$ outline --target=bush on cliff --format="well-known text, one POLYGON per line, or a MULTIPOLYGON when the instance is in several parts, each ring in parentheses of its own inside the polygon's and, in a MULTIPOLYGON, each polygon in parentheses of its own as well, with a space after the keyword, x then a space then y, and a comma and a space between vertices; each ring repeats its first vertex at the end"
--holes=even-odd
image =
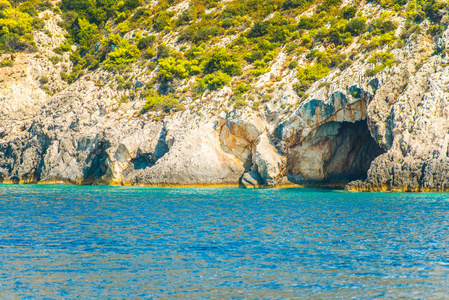
POLYGON ((175 98, 173 94, 161 95, 159 95, 154 92, 153 91, 150 95, 145 98, 146 102, 141 112, 142 113, 144 113, 148 111, 159 111, 161 110, 167 113, 173 110, 177 111, 183 108, 183 105, 179 103, 179 99, 175 98))
POLYGON ((206 91, 207 89, 210 90, 215 90, 223 88, 225 86, 230 83, 232 78, 227 74, 219 70, 219 71, 216 72, 211 74, 206 75, 204 78, 198 79, 197 78, 197 83, 194 87, 195 91, 200 93, 206 91))
POLYGON ((105 69, 113 70, 115 67, 122 68, 136 61, 141 54, 139 50, 136 45, 130 44, 132 45, 121 46, 123 47, 116 48, 116 50, 108 54, 108 58, 103 65, 105 69))
POLYGON ((37 18, 37 10, 39 6, 37 4, 41 4, 40 0, 35 6, 30 6, 29 3, 21 3, 11 2, 15 5, 12 5, 10 1, 6 0, 0 0, 0 50, 5 50, 10 52, 23 51, 27 50, 31 52, 35 50, 33 39, 32 31, 42 25, 42 20, 37 18), (30 12, 34 17, 29 14, 30 12))
POLYGON ((392 67, 395 63, 394 57, 391 53, 385 52, 379 52, 370 57, 368 61, 369 63, 374 64, 374 68, 366 70, 366 75, 368 76, 374 76, 378 73, 383 70, 387 67, 392 67))
POLYGON ((296 87, 294 87, 298 95, 302 96, 307 89, 315 82, 325 77, 329 73, 330 69, 325 65, 317 62, 317 63, 310 65, 306 67, 298 67, 296 75, 299 81, 296 87))

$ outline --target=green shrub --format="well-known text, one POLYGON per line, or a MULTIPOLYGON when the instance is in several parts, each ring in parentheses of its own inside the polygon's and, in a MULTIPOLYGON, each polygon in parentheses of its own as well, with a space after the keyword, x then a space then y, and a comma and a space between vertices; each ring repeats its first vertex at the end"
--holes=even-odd
POLYGON ((403 31, 401 35, 401 39, 406 40, 409 38, 414 35, 420 34, 421 30, 421 28, 418 24, 414 24, 407 22, 405 27, 405 31, 403 31))
POLYGON ((242 82, 243 83, 239 83, 236 88, 237 93, 242 94, 249 91, 251 87, 251 86, 246 84, 242 82))
POLYGON ((40 84, 43 85, 47 84, 49 81, 48 77, 44 76, 40 78, 39 81, 40 84))
POLYGON ((430 19, 431 21, 435 23, 439 23, 441 20, 443 16, 442 11, 446 10, 448 9, 448 5, 447 1, 431 0, 429 1, 425 1, 422 5, 422 9, 424 12, 426 17, 430 19))
POLYGON ((153 91, 150 95, 145 98, 146 102, 141 112, 142 113, 144 113, 150 110, 154 111, 158 111, 162 110, 166 113, 170 112, 172 110, 176 110, 174 111, 180 110, 184 107, 180 104, 178 99, 174 97, 174 95, 173 94, 161 95, 157 94, 153 91))
POLYGON ((118 75, 120 76, 116 76, 116 80, 119 85, 124 85, 125 81, 125 80, 122 76, 118 75))
POLYGON ((322 42, 326 41, 329 35, 329 29, 328 29, 325 27, 321 27, 315 34, 314 39, 318 42, 322 42))
POLYGON ((239 109, 244 107, 247 106, 247 105, 244 99, 243 99, 239 97, 237 97, 236 101, 235 99, 234 107, 235 109, 239 109))
POLYGON ((365 32, 366 28, 366 20, 368 20, 364 17, 357 17, 355 18, 349 22, 346 28, 346 31, 350 32, 352 36, 357 36, 365 32))
POLYGON ((313 15, 314 16, 308 17, 301 17, 298 23, 298 28, 301 29, 305 29, 309 30, 318 28, 322 26, 326 23, 326 13, 322 13, 313 15))
POLYGON ((266 62, 272 61, 276 56, 276 51, 269 51, 269 53, 268 51, 264 57, 263 56, 263 61, 266 62))
POLYGON ((69 77, 69 75, 67 73, 63 72, 61 72, 60 75, 62 80, 66 82, 68 81, 69 77))
POLYGON ((213 37, 218 35, 219 31, 217 27, 213 27, 205 26, 206 27, 202 27, 198 28, 193 36, 193 41, 196 43, 203 41, 206 41, 213 37))
POLYGON ((356 7, 348 5, 347 5, 343 7, 340 14, 342 18, 349 20, 355 16, 357 11, 356 7))
POLYGON ((250 74, 254 76, 255 77, 257 77, 266 73, 269 72, 270 68, 267 68, 260 67, 250 70, 250 74))
POLYGON ((254 62, 255 69, 256 68, 264 68, 266 67, 266 63, 264 61, 258 60, 254 62))
POLYGON ((374 76, 378 73, 383 70, 387 67, 392 67, 395 63, 394 57, 391 53, 385 52, 380 52, 375 54, 369 58, 368 62, 373 64, 375 65, 373 69, 369 69, 366 71, 366 75, 369 76, 374 76))
POLYGON ((380 53, 376 53, 371 57, 370 57, 368 61, 371 63, 376 64, 382 64, 389 67, 393 66, 395 64, 394 57, 391 53, 387 52, 378 52, 380 53))
POLYGON ((3 50, 10 52, 23 51, 27 50, 30 52, 35 50, 33 39, 32 31, 42 26, 43 20, 31 17, 37 15, 37 11, 32 7, 30 2, 27 6, 19 6, 20 2, 13 1, 1 0, 0 3, 0 53, 3 50))
POLYGON ((324 0, 320 6, 317 8, 321 11, 331 12, 333 10, 341 5, 342 1, 343 0, 324 0))
POLYGON ((113 70, 114 66, 118 66, 122 68, 125 66, 135 62, 140 55, 141 54, 139 50, 136 45, 132 44, 128 44, 128 45, 116 48, 116 50, 108 54, 108 58, 103 64, 104 67, 109 70, 113 70))
POLYGON ((33 18, 27 13, 25 13, 15 8, 12 8, 10 3, 6 1, 2 2, 3 7, 0 11, 0 26, 2 30, 0 34, 13 34, 24 35, 30 33, 33 29, 33 18))
POLYGON ((101 39, 102 36, 96 24, 92 24, 87 20, 82 18, 78 18, 75 23, 79 23, 71 25, 74 27, 79 26, 80 30, 76 32, 75 40, 79 45, 81 47, 80 51, 84 53, 88 51, 91 46, 92 45, 101 39))
POLYGON ((127 33, 130 29, 130 23, 129 21, 125 21, 117 25, 117 28, 121 34, 123 34, 127 33))
POLYGON ((392 44, 395 40, 394 34, 389 32, 380 36, 376 36, 371 39, 368 49, 371 50, 372 50, 385 45, 392 44))
POLYGON ((169 57, 171 52, 171 48, 170 47, 165 45, 166 44, 159 44, 157 48, 157 59, 165 58, 169 57))
POLYGON ((67 42, 62 42, 59 47, 58 47, 52 50, 56 53, 61 55, 65 52, 67 52, 71 50, 71 45, 67 42))
POLYGON ((258 51, 250 52, 245 55, 245 60, 246 60, 251 63, 257 60, 262 60, 264 56, 264 52, 259 50, 258 51))
POLYGON ((14 65, 14 61, 10 59, 4 59, 6 60, 2 60, 0 63, 0 67, 13 67, 14 65))
POLYGON ((271 101, 271 100, 273 97, 273 95, 271 94, 264 94, 262 98, 262 101, 260 102, 265 103, 271 101))
POLYGON ((171 14, 167 12, 164 11, 159 13, 153 18, 153 29, 155 29, 157 31, 161 31, 163 30, 170 25, 171 18, 171 14))
POLYGON ((233 26, 234 24, 234 20, 231 18, 227 18, 222 21, 221 26, 226 29, 227 29, 233 26))
POLYGON ((282 5, 282 8, 286 10, 298 8, 302 8, 306 7, 309 2, 310 1, 304 0, 285 0, 282 5))
POLYGON ((219 71, 216 72, 211 74, 206 75, 205 77, 201 79, 197 79, 197 83, 195 86, 195 90, 198 92, 203 92, 207 89, 212 90, 217 90, 223 88, 223 87, 231 82, 231 77, 227 74, 219 70, 219 71))
POLYGON ((347 60, 345 60, 339 64, 338 63, 338 68, 342 71, 343 71, 352 65, 353 61, 349 59, 347 60))
POLYGON ((299 44, 295 43, 288 43, 285 47, 285 51, 289 53, 290 53, 295 50, 299 47, 299 44))
POLYGON ((397 27, 397 24, 391 21, 388 16, 385 14, 379 18, 375 20, 368 26, 368 30, 374 35, 382 35, 391 32, 395 31, 397 27))
POLYGON ((406 14, 408 20, 416 22, 422 22, 425 18, 429 18, 432 22, 436 23, 440 22, 443 15, 440 11, 447 9, 447 5, 446 1, 432 0, 426 1, 410 0, 407 7, 406 14))
POLYGON ((444 31, 444 26, 442 24, 439 24, 435 25, 430 25, 429 28, 428 33, 434 36, 435 36, 439 34, 444 31))
POLYGON ((204 71, 207 74, 213 73, 217 71, 222 71, 228 75, 233 76, 237 76, 242 74, 242 70, 240 64, 235 57, 230 55, 226 49, 222 48, 215 48, 208 56, 207 60, 205 64, 204 71))
POLYGON ((174 57, 170 57, 168 58, 164 58, 159 60, 158 64, 160 69, 158 75, 158 79, 161 81, 169 81, 175 77, 180 78, 186 78, 189 74, 187 65, 188 63, 184 61, 178 59, 177 61, 174 57))
POLYGON ((61 58, 60 58, 56 56, 53 56, 49 58, 51 62, 55 65, 62 61, 61 58))
POLYGON ((349 23, 345 20, 343 19, 334 23, 329 30, 328 37, 329 41, 335 44, 336 45, 341 45, 346 44, 346 40, 351 36, 350 33, 346 32, 347 24, 349 23))
POLYGON ((140 39, 137 45, 138 49, 141 50, 145 49, 151 46, 153 46, 153 44, 155 41, 156 37, 153 35, 151 35, 151 36, 140 39))
POLYGON ((299 84, 303 90, 301 91, 305 91, 312 83, 321 79, 327 75, 330 71, 330 70, 327 66, 320 63, 314 63, 316 64, 305 66, 307 67, 301 67, 297 69, 297 71, 296 75, 299 80, 299 84))
POLYGON ((124 84, 124 88, 129 90, 130 89, 133 87, 133 83, 130 81, 126 81, 124 84))
POLYGON ((204 81, 210 90, 216 90, 221 88, 230 83, 231 79, 231 77, 227 74, 220 71, 218 71, 212 74, 209 74, 204 77, 204 81))
POLYGON ((298 63, 295 61, 291 61, 288 66, 289 69, 294 69, 298 67, 298 63))
POLYGON ((145 58, 150 59, 156 56, 156 50, 152 49, 154 48, 148 47, 144 52, 144 54, 143 54, 145 58))
POLYGON ((271 28, 271 23, 268 21, 256 21, 250 31, 248 35, 250 37, 261 37, 269 33, 269 32, 271 28))

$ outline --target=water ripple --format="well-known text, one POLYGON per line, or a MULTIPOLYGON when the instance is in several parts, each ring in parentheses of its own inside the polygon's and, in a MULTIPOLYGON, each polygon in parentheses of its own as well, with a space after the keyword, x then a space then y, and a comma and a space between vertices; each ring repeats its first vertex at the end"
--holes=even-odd
POLYGON ((82 299, 91 298, 110 299, 224 298, 249 299, 333 298, 339 299, 408 298, 440 299, 449 297, 449 194, 344 193, 315 189, 281 189, 259 190, 227 189, 188 189, 52 186, 0 186, 0 299, 82 299))

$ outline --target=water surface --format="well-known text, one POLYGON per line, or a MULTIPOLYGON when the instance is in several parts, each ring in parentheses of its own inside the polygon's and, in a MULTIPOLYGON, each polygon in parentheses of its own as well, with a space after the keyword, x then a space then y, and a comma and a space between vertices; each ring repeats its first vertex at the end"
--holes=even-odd
POLYGON ((262 299, 314 298, 361 299, 406 297, 411 298, 441 299, 449 297, 449 194, 348 193, 328 190, 306 189, 189 189, 10 185, 0 185, 0 299, 88 299, 168 299, 172 298, 211 299, 221 298, 262 299))

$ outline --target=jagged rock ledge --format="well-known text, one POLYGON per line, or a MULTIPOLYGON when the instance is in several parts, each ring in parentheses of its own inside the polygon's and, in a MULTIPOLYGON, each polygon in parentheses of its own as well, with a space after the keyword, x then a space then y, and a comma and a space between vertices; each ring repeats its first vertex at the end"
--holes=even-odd
MULTIPOLYGON (((444 51, 449 42, 449 29, 436 41, 429 41, 423 34, 392 51, 398 64, 386 68, 372 78, 365 75, 370 66, 365 60, 357 60, 343 72, 335 70, 306 90, 307 99, 301 99, 292 91, 296 79, 293 71, 280 72, 284 53, 280 53, 273 63, 273 71, 260 77, 256 85, 268 84, 270 77, 284 76, 272 99, 257 109, 228 106, 232 92, 228 87, 210 93, 188 105, 185 111, 174 113, 158 122, 138 113, 145 103, 142 99, 119 105, 115 99, 121 96, 112 85, 97 85, 98 80, 108 81, 112 75, 101 69, 81 78, 69 86, 60 81, 54 82, 52 97, 39 88, 38 78, 56 72, 47 58, 37 60, 35 56, 20 55, 13 70, 5 68, 4 77, 19 73, 24 75, 9 78, 0 88, 0 183, 52 183, 169 186, 229 186, 270 187, 290 185, 315 186, 341 185, 352 191, 447 191, 449 184, 449 51, 444 51)), ((61 41, 48 42, 52 50, 61 41)), ((71 65, 66 57, 67 69, 71 65)))
POLYGON ((69 88, 56 95, 36 114, 29 129, 0 142, 0 183, 41 183, 62 182, 76 184, 142 185, 151 186, 231 186, 264 187, 304 185, 331 185, 343 187, 350 180, 362 178, 369 167, 369 162, 383 151, 370 136, 366 120, 366 106, 372 95, 353 84, 348 88, 336 84, 329 97, 318 93, 304 102, 288 117, 272 123, 268 122, 266 116, 247 110, 233 111, 226 114, 206 114, 201 117, 189 111, 180 112, 164 122, 156 122, 133 118, 125 119, 119 114, 109 110, 105 90, 98 89, 92 82, 80 80, 69 88))

